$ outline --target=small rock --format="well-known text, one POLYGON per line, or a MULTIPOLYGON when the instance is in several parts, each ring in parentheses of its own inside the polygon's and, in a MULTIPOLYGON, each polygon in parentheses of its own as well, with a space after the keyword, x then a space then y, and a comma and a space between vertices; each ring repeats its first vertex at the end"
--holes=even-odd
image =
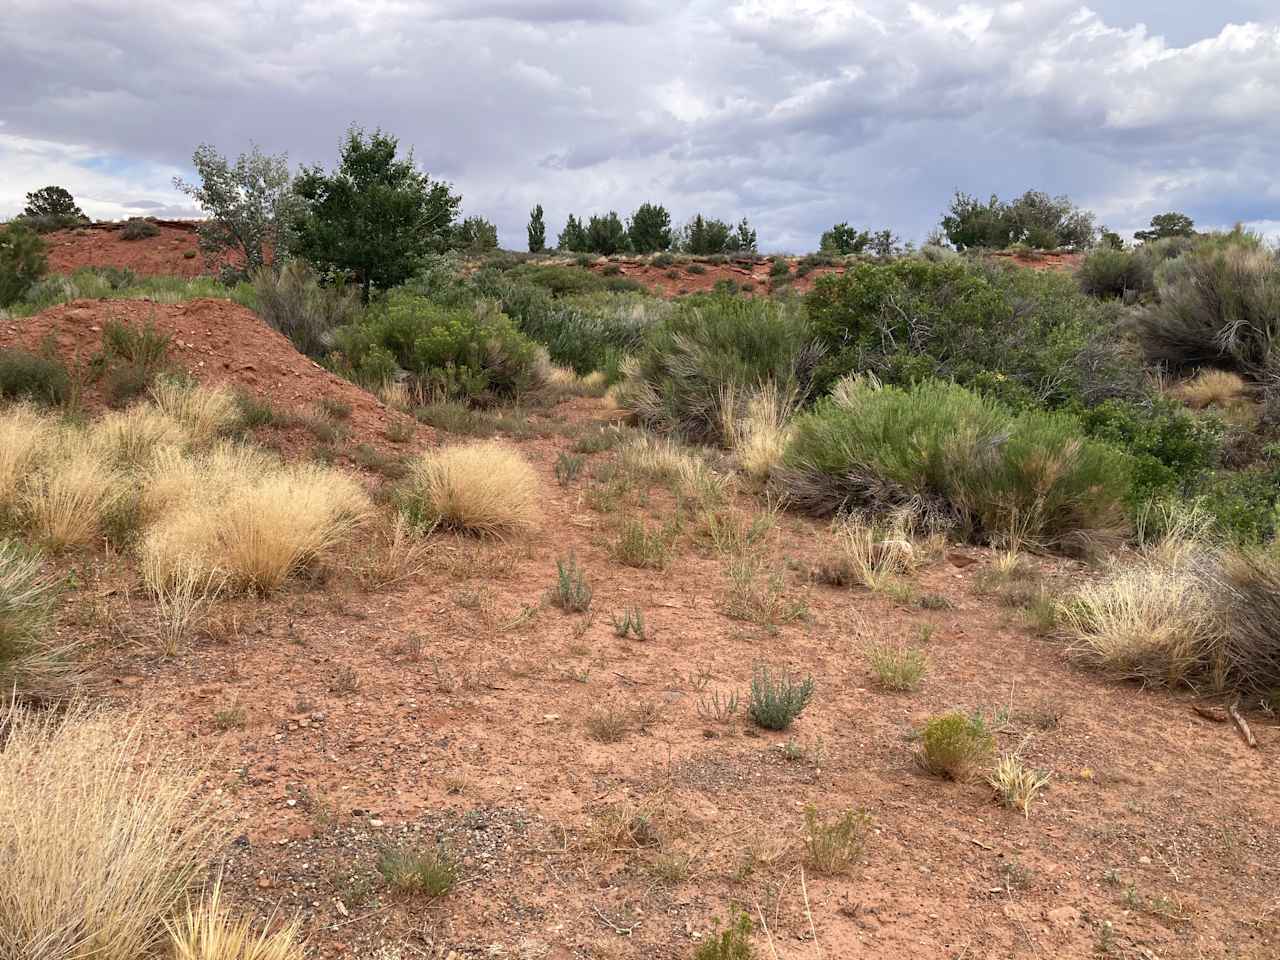
POLYGON ((274 885, 272 880, 268 877, 263 876, 258 878, 256 884, 259 889, 271 889, 274 885))

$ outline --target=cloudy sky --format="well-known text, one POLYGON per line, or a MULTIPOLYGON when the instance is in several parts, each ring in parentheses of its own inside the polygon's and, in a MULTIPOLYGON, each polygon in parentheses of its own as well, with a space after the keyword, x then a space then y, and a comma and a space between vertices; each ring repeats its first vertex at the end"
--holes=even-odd
POLYGON ((452 181, 463 194, 465 211, 495 220, 504 246, 522 249, 528 208, 541 201, 553 234, 569 212, 629 211, 646 199, 665 203, 679 221, 700 210, 726 219, 751 218, 764 249, 812 250, 822 229, 839 220, 923 240, 955 191, 1010 196, 1031 188, 1068 194, 1125 234, 1167 209, 1184 210, 1203 226, 1248 222, 1280 235, 1280 10, 1274 0, 1028 0, 1010 3, 866 0, 309 0, 5 0, 0 40, 0 218, 20 211, 25 193, 51 182, 67 186, 92 217, 195 214, 170 184, 202 140, 233 156, 253 141, 298 163, 332 163, 342 131, 353 122, 394 132, 430 174, 452 181))

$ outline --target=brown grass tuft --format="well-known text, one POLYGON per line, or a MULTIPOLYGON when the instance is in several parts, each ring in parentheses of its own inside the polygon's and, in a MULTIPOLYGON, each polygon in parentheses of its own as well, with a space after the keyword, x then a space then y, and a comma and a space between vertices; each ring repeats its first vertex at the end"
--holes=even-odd
POLYGON ((404 500, 404 508, 410 519, 420 524, 435 524, 485 535, 500 535, 532 529, 538 524, 541 513, 539 503, 540 485, 536 472, 520 453, 502 442, 487 441, 463 445, 447 446, 424 454, 412 464, 408 492, 404 500))
POLYGON ((213 885, 207 901, 197 906, 188 903, 186 914, 176 922, 167 922, 171 949, 175 960, 303 960, 304 954, 300 939, 299 924, 296 920, 269 934, 270 922, 258 932, 254 932, 252 923, 248 918, 232 919, 223 907, 221 900, 221 879, 213 885))
POLYGON ((1172 393, 1193 409, 1202 409, 1212 406, 1226 407, 1234 405, 1246 399, 1248 394, 1248 388, 1243 378, 1235 373, 1222 370, 1206 369, 1176 387, 1172 393))

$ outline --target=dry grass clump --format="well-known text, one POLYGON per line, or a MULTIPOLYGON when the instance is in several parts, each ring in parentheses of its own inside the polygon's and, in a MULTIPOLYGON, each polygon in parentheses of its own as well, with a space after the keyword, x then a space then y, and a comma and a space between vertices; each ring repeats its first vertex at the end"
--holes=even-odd
POLYGON ((818 874, 837 875, 848 871, 862 856, 872 823, 870 814, 862 810, 847 810, 828 820, 821 818, 815 808, 811 806, 805 809, 805 847, 809 862, 818 874))
POLYGON ((239 406, 233 393, 225 385, 203 386, 170 377, 160 377, 151 387, 151 398, 155 406, 181 424, 190 442, 199 445, 205 445, 233 431, 240 423, 239 406))
POLYGON ((825 563, 831 570, 822 579, 865 586, 874 590, 881 589, 894 579, 916 569, 921 559, 914 543, 907 514, 897 514, 884 524, 877 524, 856 516, 850 516, 834 521, 832 528, 837 544, 836 555, 825 563))
POLYGON ((597 371, 581 376, 572 369, 553 364, 548 361, 544 370, 544 380, 546 388, 551 393, 564 396, 603 397, 609 390, 608 378, 604 372, 597 371))
POLYGON ((0 823, 4 823, 4 869, 0 871, 0 956, 7 958, 93 958, 97 960, 132 960, 149 955, 164 937, 165 925, 199 867, 213 833, 208 808, 197 799, 198 778, 192 770, 151 753, 142 741, 142 725, 78 708, 58 717, 11 708, 0 724, 8 729, 8 739, 0 754, 0 823))
POLYGON ((17 404, 0 411, 0 518, 14 509, 21 483, 47 454, 56 431, 53 419, 26 404, 17 404))
POLYGON ((80 641, 59 639, 51 635, 52 616, 58 589, 56 582, 42 574, 40 558, 14 541, 0 539, 0 704, 7 702, 11 696, 46 700, 68 696, 83 679, 83 670, 77 663, 80 641))
POLYGON ((89 445, 107 461, 125 468, 141 467, 158 449, 171 446, 180 447, 187 445, 188 436, 183 424, 167 413, 150 404, 136 404, 123 411, 109 411, 89 426, 86 434, 89 445))
POLYGON ((868 645, 865 652, 877 685, 886 690, 897 692, 915 691, 920 685, 928 669, 929 660, 925 651, 917 647, 883 642, 868 645))
POLYGON ((1202 371, 1193 378, 1182 383, 1172 392, 1188 406, 1194 409, 1202 409, 1212 406, 1224 407, 1234 405, 1247 397, 1248 389, 1244 379, 1236 373, 1222 370, 1207 369, 1202 371))
POLYGON ((19 498, 19 512, 38 538, 54 549, 91 544, 101 531, 106 517, 128 493, 127 477, 108 462, 91 442, 77 435, 67 435, 57 448, 25 482, 19 498))
POLYGON ((727 500, 732 488, 732 478, 711 468, 702 457, 669 439, 660 439, 643 432, 632 437, 619 448, 619 466, 627 475, 667 485, 673 492, 692 501, 702 508, 709 509, 721 505, 727 500))
POLYGON ((742 469, 751 479, 764 482, 781 462, 789 437, 789 423, 800 402, 796 389, 781 388, 771 379, 744 396, 739 396, 732 384, 722 388, 720 400, 724 434, 727 444, 735 453, 742 469))
POLYGON ((157 479, 168 487, 159 498, 144 490, 144 510, 166 500, 170 507, 145 534, 140 550, 149 584, 154 591, 175 583, 211 584, 222 574, 232 588, 271 592, 292 575, 336 546, 372 511, 368 496, 356 481, 341 471, 312 464, 267 464, 252 452, 238 453, 230 446, 188 466, 175 459, 157 479), (228 473, 242 464, 250 468, 248 475, 228 473), (208 481, 207 487, 198 485, 200 477, 208 481), (194 476, 197 485, 186 488, 194 476))
POLYGON ((487 441, 463 445, 448 446, 425 453, 412 464, 408 490, 403 499, 403 507, 409 518, 420 524, 435 524, 485 535, 499 535, 533 529, 540 520, 540 485, 536 472, 520 453, 502 442, 487 441))
POLYGON ((1214 597, 1205 574, 1211 561, 1195 543, 1166 543, 1138 557, 1115 564, 1104 581, 1086 584, 1059 606, 1059 617, 1069 638, 1069 652, 1077 661, 1112 672, 1120 677, 1158 683, 1178 684, 1209 675, 1217 687, 1224 680, 1219 626, 1214 597))
POLYGON ((1030 808, 1036 797, 1049 783, 1050 778, 1049 774, 1026 766, 1016 754, 1007 753, 1002 755, 987 778, 996 796, 1005 806, 1023 811, 1024 818, 1029 818, 1030 808))
POLYGON ((1269 696, 1280 690, 1280 561, 1273 552, 1257 548, 1227 551, 1222 557, 1214 579, 1214 588, 1217 595, 1222 638, 1218 659, 1227 685, 1269 696))
POLYGON ((256 933, 249 918, 232 919, 222 904, 220 878, 211 889, 208 900, 195 907, 188 901, 186 915, 174 922, 166 921, 174 960, 303 960, 304 954, 300 938, 300 926, 296 920, 269 934, 270 922, 256 933))

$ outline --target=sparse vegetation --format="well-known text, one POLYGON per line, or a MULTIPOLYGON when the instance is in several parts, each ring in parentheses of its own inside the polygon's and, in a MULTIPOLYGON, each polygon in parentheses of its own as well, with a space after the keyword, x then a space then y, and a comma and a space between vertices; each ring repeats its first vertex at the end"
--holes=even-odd
POLYGON ((550 593, 550 600, 552 604, 566 613, 584 613, 590 608, 592 597, 592 589, 586 575, 585 571, 578 562, 575 555, 570 553, 568 557, 557 559, 556 563, 557 577, 550 593))
POLYGON ((885 642, 870 644, 865 651, 875 681, 883 689, 896 692, 911 691, 918 688, 928 668, 928 657, 924 651, 916 647, 894 644, 885 642))
POLYGON ((750 696, 747 709, 750 716, 757 725, 767 730, 780 731, 788 729, 809 703, 815 690, 815 682, 811 676, 799 681, 787 672, 779 672, 765 664, 757 664, 754 669, 750 689, 750 696))
POLYGON ((839 814, 829 820, 820 817, 816 808, 810 806, 805 809, 805 833, 804 840, 808 861, 816 872, 826 875, 836 875, 846 872, 862 856, 871 824, 871 816, 865 811, 849 810, 839 814))
POLYGON ((458 881, 458 867, 450 853, 442 847, 415 849, 404 847, 396 847, 383 851, 377 865, 378 872, 393 891, 404 894, 419 894, 434 898, 447 895, 458 881))
POLYGON ((921 743, 916 755, 918 763, 929 773, 956 781, 967 781, 973 779, 990 758, 995 744, 994 738, 982 716, 953 711, 933 718, 927 722, 921 734, 921 743))
POLYGON ((987 779, 1000 802, 1011 808, 1020 810, 1025 817, 1029 817, 1031 805, 1042 790, 1048 785, 1050 778, 1048 774, 1025 765, 1017 755, 1006 753, 1000 757, 987 779))

